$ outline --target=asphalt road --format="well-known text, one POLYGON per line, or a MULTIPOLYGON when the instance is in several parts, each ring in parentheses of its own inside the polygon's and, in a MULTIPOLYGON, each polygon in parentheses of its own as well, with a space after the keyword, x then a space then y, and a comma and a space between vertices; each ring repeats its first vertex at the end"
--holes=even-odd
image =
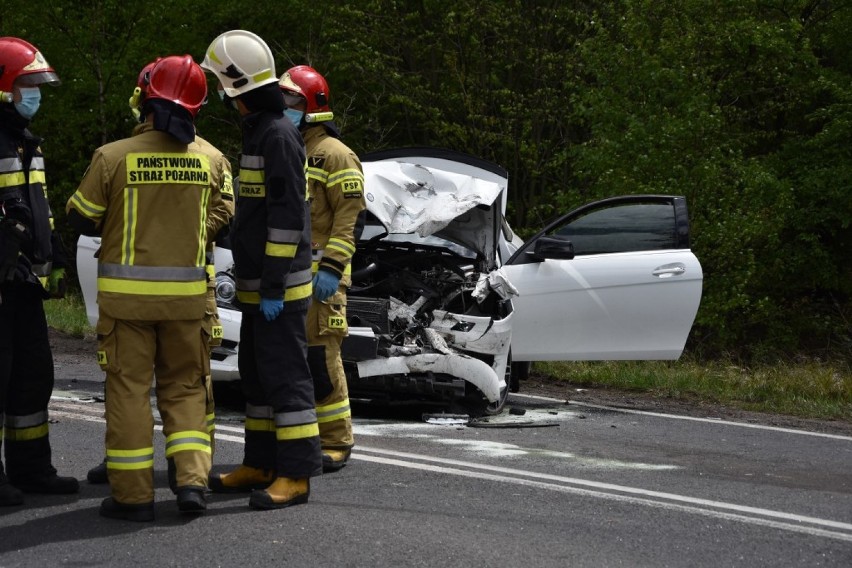
MULTIPOLYGON (((63 497, 27 496, 26 506, 0 509, 0 567, 25 566, 472 566, 585 567, 852 566, 852 436, 606 408, 514 395, 509 404, 523 415, 507 413, 486 423, 429 423, 419 410, 391 411, 355 405, 356 452, 345 470, 314 479, 310 504, 278 511, 258 512, 247 508, 247 496, 211 496, 208 513, 197 517, 179 516, 166 482, 162 434, 156 434, 157 521, 142 524, 102 519, 96 509, 109 490, 83 481, 80 495, 63 497)), ((51 405, 54 462, 61 472, 84 479, 86 471, 102 459, 103 407, 100 397, 102 376, 96 367, 70 367, 59 362, 56 395, 51 405)), ((223 406, 218 413, 215 470, 225 471, 242 460, 243 436, 239 412, 223 406)))

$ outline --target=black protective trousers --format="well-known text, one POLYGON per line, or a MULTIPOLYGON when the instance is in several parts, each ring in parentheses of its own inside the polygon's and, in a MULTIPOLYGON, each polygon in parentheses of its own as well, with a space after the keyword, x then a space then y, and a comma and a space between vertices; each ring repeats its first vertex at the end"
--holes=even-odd
POLYGON ((43 304, 43 291, 39 286, 29 283, 10 282, 0 286, 1 301, 0 306, 0 415, 4 416, 2 445, 5 450, 5 470, 11 481, 25 479, 29 476, 52 472, 47 410, 54 383, 54 368, 43 304))
POLYGON ((246 399, 245 448, 244 465, 276 472, 277 477, 304 478, 319 474, 322 470, 320 439, 315 407, 313 380, 307 363, 306 310, 285 311, 269 323, 260 312, 242 312, 238 361, 243 393, 246 399))

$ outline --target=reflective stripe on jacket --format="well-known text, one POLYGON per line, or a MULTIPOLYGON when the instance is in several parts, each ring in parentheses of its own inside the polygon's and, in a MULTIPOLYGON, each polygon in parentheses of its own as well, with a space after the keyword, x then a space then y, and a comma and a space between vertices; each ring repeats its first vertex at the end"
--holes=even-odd
POLYGON ((26 129, 20 130, 0 126, 0 217, 8 216, 27 225, 32 240, 24 245, 21 252, 26 258, 25 269, 18 271, 19 275, 26 275, 27 282, 38 283, 37 277, 45 277, 49 275, 53 266, 64 266, 65 260, 57 238, 54 233, 53 215, 48 202, 44 158, 39 145, 41 140, 26 129))

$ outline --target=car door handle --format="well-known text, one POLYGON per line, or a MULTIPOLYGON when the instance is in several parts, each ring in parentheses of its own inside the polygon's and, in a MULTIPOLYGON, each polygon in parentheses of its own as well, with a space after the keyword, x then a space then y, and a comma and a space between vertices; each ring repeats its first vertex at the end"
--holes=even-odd
POLYGON ((660 278, 668 278, 685 273, 686 269, 685 265, 681 263, 675 263, 661 266, 653 270, 652 274, 660 278))

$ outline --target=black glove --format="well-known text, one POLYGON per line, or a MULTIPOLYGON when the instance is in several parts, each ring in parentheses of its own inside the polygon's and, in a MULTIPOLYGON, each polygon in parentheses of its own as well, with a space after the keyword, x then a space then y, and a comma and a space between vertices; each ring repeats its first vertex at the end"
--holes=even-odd
POLYGON ((29 232, 26 226, 19 221, 7 217, 0 220, 0 282, 10 281, 14 279, 15 274, 18 262, 18 258, 22 243, 29 241, 29 232))

